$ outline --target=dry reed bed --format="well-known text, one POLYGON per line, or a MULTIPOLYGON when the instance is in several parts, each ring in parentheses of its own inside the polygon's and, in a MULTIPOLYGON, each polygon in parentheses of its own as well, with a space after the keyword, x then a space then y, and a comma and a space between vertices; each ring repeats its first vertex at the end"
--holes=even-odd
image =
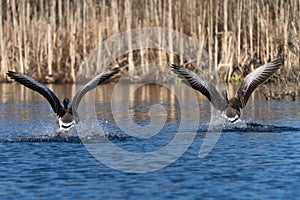
MULTIPOLYGON (((0 80, 5 81, 7 71, 12 70, 28 74, 40 80, 59 82, 73 82, 80 65, 87 57, 90 52, 105 39, 119 32, 135 28, 146 27, 156 27, 169 28, 183 33, 199 41, 212 60, 209 66, 211 71, 218 70, 224 80, 238 79, 251 70, 250 63, 263 63, 281 56, 285 56, 285 67, 281 74, 285 74, 288 81, 299 81, 300 43, 300 0, 226 0, 222 1, 214 0, 187 1, 157 0, 126 0, 122 1, 114 0, 89 0, 83 1, 61 0, 5 0, 0 2, 0 57, 1 61, 0 80)), ((159 56, 149 56, 142 50, 139 62, 149 62, 149 58, 154 59, 158 58, 166 64, 173 61, 181 63, 183 62, 164 52, 160 52, 159 56)), ((129 68, 133 68, 135 58, 129 53, 125 59, 129 68)))

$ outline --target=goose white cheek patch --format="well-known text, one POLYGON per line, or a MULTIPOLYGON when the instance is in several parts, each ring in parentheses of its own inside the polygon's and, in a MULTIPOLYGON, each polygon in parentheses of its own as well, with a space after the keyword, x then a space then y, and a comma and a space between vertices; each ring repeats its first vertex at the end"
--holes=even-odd
POLYGON ((68 130, 74 126, 75 123, 74 119, 72 122, 68 123, 64 123, 61 119, 62 118, 58 118, 59 130, 68 130))

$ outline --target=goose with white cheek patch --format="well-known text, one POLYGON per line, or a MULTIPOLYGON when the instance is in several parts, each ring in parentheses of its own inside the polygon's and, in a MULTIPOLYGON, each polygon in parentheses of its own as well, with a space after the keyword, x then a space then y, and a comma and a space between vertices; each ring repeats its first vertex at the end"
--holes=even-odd
POLYGON ((240 84, 236 92, 234 97, 229 100, 228 99, 226 90, 222 91, 222 97, 211 82, 199 76, 195 73, 183 67, 172 64, 170 66, 173 72, 180 78, 189 86, 203 94, 211 103, 216 109, 220 111, 221 115, 228 119, 232 123, 239 121, 241 109, 245 106, 250 96, 256 88, 264 82, 276 72, 280 67, 283 63, 283 59, 278 59, 261 66, 256 69, 246 76, 240 84))
POLYGON ((98 75, 82 87, 76 94, 73 98, 72 103, 67 97, 63 100, 62 104, 56 95, 48 88, 42 84, 32 78, 22 74, 16 72, 10 71, 7 72, 7 75, 19 83, 32 90, 37 92, 47 99, 53 110, 57 116, 57 124, 59 128, 58 133, 65 131, 67 131, 75 125, 79 121, 77 112, 76 111, 83 96, 89 91, 95 88, 99 85, 103 83, 116 74, 120 71, 119 68, 114 68, 114 69, 106 71, 98 75))

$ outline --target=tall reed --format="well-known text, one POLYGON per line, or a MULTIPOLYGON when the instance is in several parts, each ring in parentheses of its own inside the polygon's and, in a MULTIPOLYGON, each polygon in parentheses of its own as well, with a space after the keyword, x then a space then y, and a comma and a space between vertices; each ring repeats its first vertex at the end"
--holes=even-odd
MULTIPOLYGON (((74 82, 79 66, 87 57, 90 52, 102 41, 119 32, 135 28, 148 27, 160 27, 172 29, 190 36, 199 41, 200 46, 207 51, 211 59, 209 71, 219 71, 224 79, 228 81, 241 76, 252 69, 248 66, 252 62, 263 63, 283 55, 285 56, 285 70, 299 71, 300 39, 300 0, 226 0, 222 1, 214 0, 204 0, 188 2, 182 0, 178 1, 166 0, 126 0, 122 1, 116 0, 90 0, 84 1, 62 0, 1 0, 0 5, 0 80, 6 80, 6 71, 11 70, 18 71, 47 82, 74 82)), ((178 58, 174 55, 161 51, 155 52, 155 57, 145 49, 138 54, 143 63, 151 62, 151 59, 158 59, 159 64, 166 65, 170 62, 184 63, 182 58, 178 58)), ((132 51, 123 59, 127 60, 130 69, 134 69, 136 60, 132 51)), ((172 49, 172 41, 169 37, 169 44, 172 49)), ((131 43, 130 34, 127 41, 131 43)))

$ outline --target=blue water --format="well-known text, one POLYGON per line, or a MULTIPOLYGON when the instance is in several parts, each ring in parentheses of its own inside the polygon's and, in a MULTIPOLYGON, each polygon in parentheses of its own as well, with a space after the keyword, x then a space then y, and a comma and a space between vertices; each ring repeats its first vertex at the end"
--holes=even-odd
MULTIPOLYGON (((0 102, 0 199, 129 199, 196 199, 272 199, 296 199, 300 194, 300 101, 266 101, 262 99, 252 100, 245 109, 243 117, 248 123, 248 127, 224 129, 217 143, 209 154, 203 158, 198 157, 200 148, 205 137, 209 119, 203 112, 195 138, 189 148, 179 159, 163 168, 146 173, 130 173, 111 168, 98 161, 88 150, 85 145, 76 134, 63 137, 58 137, 55 132, 56 128, 54 115, 46 102, 38 98, 17 102, 9 98, 0 102)), ((180 121, 176 116, 180 113, 180 109, 173 110, 175 117, 170 117, 161 131, 157 136, 148 139, 144 139, 128 136, 119 130, 112 117, 108 102, 98 102, 99 112, 105 113, 99 116, 99 122, 106 121, 105 130, 107 134, 120 135, 109 140, 121 148, 134 152, 149 152, 157 150, 170 142, 176 135, 180 121)), ((148 118, 136 115, 135 122, 141 125, 149 124, 148 118)), ((181 105, 181 108, 196 108, 206 109, 201 105, 181 105)), ((175 105, 170 105, 171 111, 175 105)), ((134 109, 139 112, 138 106, 134 109)))

